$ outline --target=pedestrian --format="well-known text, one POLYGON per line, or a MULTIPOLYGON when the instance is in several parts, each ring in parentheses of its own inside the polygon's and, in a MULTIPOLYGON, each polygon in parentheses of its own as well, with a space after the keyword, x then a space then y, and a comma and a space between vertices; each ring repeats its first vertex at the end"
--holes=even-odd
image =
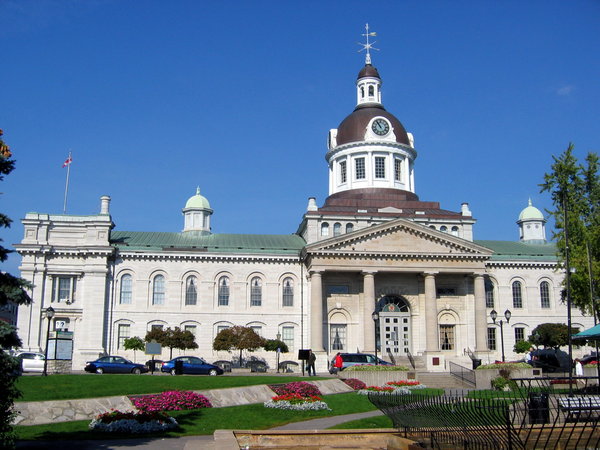
POLYGON ((308 376, 311 376, 311 370, 312 372, 312 376, 316 376, 315 365, 316 359, 316 355, 311 351, 313 350, 309 350, 308 359, 308 363, 307 368, 308 376))
POLYGON ((579 377, 584 375, 582 363, 581 362, 579 358, 575 359, 575 374, 578 378, 579 377))
POLYGON ((533 355, 534 350, 533 347, 530 347, 528 352, 526 353, 525 358, 525 362, 531 365, 532 365, 532 361, 533 355))
POLYGON ((343 366, 343 360, 340 352, 338 352, 335 357, 334 361, 334 365, 335 373, 339 373, 342 370, 343 366))

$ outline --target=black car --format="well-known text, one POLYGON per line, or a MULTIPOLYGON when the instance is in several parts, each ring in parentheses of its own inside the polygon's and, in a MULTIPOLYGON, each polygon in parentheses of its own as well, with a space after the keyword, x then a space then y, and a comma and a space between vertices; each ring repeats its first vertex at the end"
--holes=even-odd
POLYGON ((543 372, 547 372, 551 373, 558 372, 570 372, 571 364, 568 354, 561 350, 549 349, 539 349, 532 352, 531 366, 535 368, 541 368, 543 372))

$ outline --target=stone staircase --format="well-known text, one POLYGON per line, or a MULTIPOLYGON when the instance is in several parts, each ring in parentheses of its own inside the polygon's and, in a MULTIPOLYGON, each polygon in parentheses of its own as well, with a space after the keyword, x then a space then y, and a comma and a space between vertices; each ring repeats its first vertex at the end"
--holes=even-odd
POLYGON ((416 379, 429 388, 452 389, 466 389, 473 388, 475 387, 463 381, 447 372, 437 372, 417 371, 416 379))

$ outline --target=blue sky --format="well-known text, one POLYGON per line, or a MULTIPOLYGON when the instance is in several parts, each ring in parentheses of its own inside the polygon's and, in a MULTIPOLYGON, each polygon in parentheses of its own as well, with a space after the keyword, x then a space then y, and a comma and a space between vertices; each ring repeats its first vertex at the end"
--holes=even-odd
MULTIPOLYGON (((0 73, 0 125, 17 161, 17 169, 1 183, 0 210, 15 221, 1 236, 7 245, 22 240, 21 220, 27 212, 62 213, 66 170, 60 167, 71 150, 73 155, 67 213, 92 214, 99 212, 101 195, 111 195, 111 211, 117 230, 182 231, 182 207, 198 186, 214 208, 212 226, 215 233, 249 233, 286 234, 295 232, 311 195, 321 205, 328 194, 328 174, 325 159, 327 133, 355 108, 355 78, 365 61, 358 45, 366 22, 377 35, 373 60, 383 79, 383 103, 416 138, 416 192, 423 201, 439 201, 442 208, 458 211, 462 202, 468 202, 476 220, 475 239, 518 240, 516 219, 530 197, 539 209, 551 207, 548 194, 540 195, 538 186, 556 156, 574 141, 578 158, 600 148, 600 1, 588 1, 254 1, 0 0, 0 37, 2 69, 0 73)), ((2 269, 16 272, 20 258, 13 255, 2 269)))

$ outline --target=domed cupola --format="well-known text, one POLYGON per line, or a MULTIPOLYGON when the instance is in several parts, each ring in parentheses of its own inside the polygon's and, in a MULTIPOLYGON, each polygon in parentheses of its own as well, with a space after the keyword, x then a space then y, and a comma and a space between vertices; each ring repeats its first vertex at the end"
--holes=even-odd
POLYGON ((200 194, 200 188, 197 186, 196 194, 188 199, 185 206, 182 211, 184 216, 184 232, 195 231, 210 233, 210 217, 214 211, 210 207, 209 201, 205 197, 200 194))
POLYGON ((546 242, 545 227, 546 220, 540 210, 532 205, 531 199, 529 199, 528 206, 521 211, 517 224, 519 225, 520 237, 520 241, 531 243, 541 243, 546 242))
POLYGON ((359 72, 356 84, 357 103, 354 111, 341 122, 337 129, 330 130, 326 157, 330 171, 329 195, 352 189, 378 188, 395 189, 415 193, 413 166, 416 155, 413 138, 406 130, 400 121, 383 107, 381 89, 382 81, 378 71, 372 64, 370 50, 375 49, 369 41, 369 36, 375 36, 375 32, 370 32, 367 24, 365 36, 367 43, 362 45, 366 51, 365 65, 359 72))

